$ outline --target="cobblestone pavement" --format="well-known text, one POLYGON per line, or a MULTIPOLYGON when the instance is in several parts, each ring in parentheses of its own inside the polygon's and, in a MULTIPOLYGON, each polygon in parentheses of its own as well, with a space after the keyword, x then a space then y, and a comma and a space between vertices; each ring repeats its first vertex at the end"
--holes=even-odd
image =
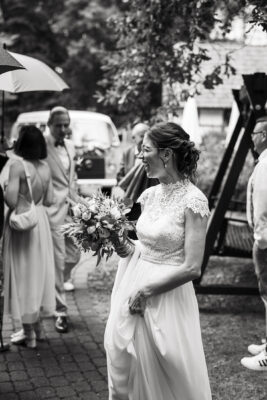
MULTIPOLYGON (((55 331, 53 318, 44 319, 44 327, 47 341, 38 343, 38 348, 34 350, 19 346, 12 345, 9 351, 0 353, 0 400, 14 400, 65 399, 108 400, 105 350, 103 346, 103 337, 109 304, 109 292, 103 294, 88 290, 88 273, 95 268, 95 261, 84 257, 75 272, 74 279, 76 287, 76 291, 68 294, 69 315, 70 327, 69 332, 65 334, 60 334, 55 331)), ((4 341, 8 343, 13 329, 11 323, 5 320, 3 330, 4 341)))

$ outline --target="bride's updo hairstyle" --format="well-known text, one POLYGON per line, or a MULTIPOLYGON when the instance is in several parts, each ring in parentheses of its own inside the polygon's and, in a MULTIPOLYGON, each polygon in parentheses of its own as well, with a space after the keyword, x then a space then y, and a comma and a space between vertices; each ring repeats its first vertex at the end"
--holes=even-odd
POLYGON ((147 136, 153 143, 157 148, 162 149, 169 148, 173 150, 177 169, 180 174, 185 178, 187 178, 193 181, 195 180, 196 170, 200 152, 195 148, 195 144, 191 141, 189 135, 178 124, 171 122, 165 123, 158 123, 151 128, 151 129, 147 131, 147 136))

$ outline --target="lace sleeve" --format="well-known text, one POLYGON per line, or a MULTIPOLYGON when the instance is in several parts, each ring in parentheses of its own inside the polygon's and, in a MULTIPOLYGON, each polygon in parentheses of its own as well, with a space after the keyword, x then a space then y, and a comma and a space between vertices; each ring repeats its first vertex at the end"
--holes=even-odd
POLYGON ((150 194, 153 189, 153 187, 149 187, 151 188, 146 189, 139 197, 136 202, 141 204, 142 211, 143 210, 146 202, 149 197, 150 194))
POLYGON ((207 199, 203 196, 203 198, 195 197, 188 198, 186 202, 185 208, 188 208, 194 212, 200 214, 202 218, 203 217, 205 216, 209 217, 210 213, 209 206, 208 208, 208 203, 207 199))

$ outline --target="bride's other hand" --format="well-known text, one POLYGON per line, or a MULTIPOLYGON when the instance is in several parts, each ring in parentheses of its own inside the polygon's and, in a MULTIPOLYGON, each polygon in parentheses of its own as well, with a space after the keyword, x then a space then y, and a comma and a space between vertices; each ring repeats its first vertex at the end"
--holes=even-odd
POLYGON ((144 293, 143 291, 139 290, 137 293, 129 298, 129 308, 130 314, 140 314, 143 318, 146 307, 147 298, 144 293))

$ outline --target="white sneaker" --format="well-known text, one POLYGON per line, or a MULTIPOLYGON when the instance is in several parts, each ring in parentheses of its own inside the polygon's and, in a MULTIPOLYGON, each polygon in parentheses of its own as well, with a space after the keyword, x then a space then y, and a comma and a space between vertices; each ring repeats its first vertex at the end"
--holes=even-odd
POLYGON ((248 346, 248 352, 253 355, 257 355, 261 353, 261 352, 265 350, 266 346, 266 343, 264 343, 260 345, 252 344, 248 346))
POLYGON ((12 335, 11 336, 11 343, 16 344, 21 344, 25 342, 26 338, 26 337, 25 333, 23 329, 21 329, 21 330, 17 332, 12 335))
POLYGON ((18 330, 20 331, 14 332, 11 334, 11 339, 17 337, 24 337, 25 335, 24 330, 22 329, 18 330))
POLYGON ((259 354, 255 356, 251 357, 245 357, 242 359, 241 360, 241 364, 245 367, 251 370, 258 371, 267 372, 267 352, 264 350, 259 354))
POLYGON ((71 281, 67 281, 65 282, 64 283, 64 287, 65 291, 74 291, 75 289, 75 288, 72 282, 71 281))

